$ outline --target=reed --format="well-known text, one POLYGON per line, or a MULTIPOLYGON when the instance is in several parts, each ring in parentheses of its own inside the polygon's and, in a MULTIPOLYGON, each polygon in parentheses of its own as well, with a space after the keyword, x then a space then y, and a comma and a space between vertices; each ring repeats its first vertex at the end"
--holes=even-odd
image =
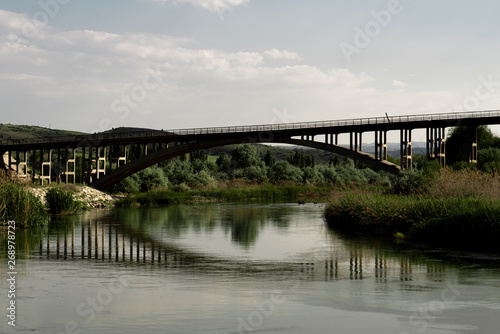
POLYGON ((499 176, 475 171, 459 171, 443 170, 425 194, 414 196, 406 196, 375 193, 347 194, 330 200, 325 209, 324 216, 330 227, 348 231, 373 234, 402 235, 407 239, 431 243, 436 245, 469 250, 475 250, 500 251, 500 203, 499 176))
POLYGON ((148 192, 131 195, 115 203, 116 206, 124 206, 139 205, 143 206, 152 205, 164 205, 176 203, 195 202, 245 201, 262 201, 266 202, 297 201, 298 197, 306 196, 321 195, 325 196, 332 192, 331 188, 327 187, 298 186, 286 185, 256 185, 248 184, 229 187, 206 189, 194 189, 182 191, 162 190, 152 190, 148 192))
POLYGON ((11 181, 6 178, 0 178, 0 224, 3 225, 10 221, 15 221, 17 227, 23 228, 44 225, 48 220, 48 215, 44 206, 24 185, 11 181))

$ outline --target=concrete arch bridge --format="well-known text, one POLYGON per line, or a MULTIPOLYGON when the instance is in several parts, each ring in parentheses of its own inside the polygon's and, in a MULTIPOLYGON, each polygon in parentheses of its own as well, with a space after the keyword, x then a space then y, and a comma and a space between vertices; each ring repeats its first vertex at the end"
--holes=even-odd
MULTIPOLYGON (((446 128, 467 125, 474 132, 477 126, 483 125, 500 124, 500 111, 465 112, 368 118, 274 124, 183 129, 165 131, 129 128, 123 128, 91 135, 61 136, 48 138, 0 141, 0 154, 5 157, 0 162, 0 167, 17 172, 20 177, 29 177, 43 184, 59 178, 68 183, 86 183, 97 189, 105 189, 128 176, 162 161, 184 154, 214 147, 243 143, 283 143, 320 149, 348 157, 361 162, 377 170, 383 170, 396 175, 402 169, 412 168, 412 130, 424 129, 426 133, 426 151, 428 159, 439 159, 441 164, 445 165, 445 148, 446 128), (399 131, 401 163, 399 167, 387 160, 387 133, 391 131, 399 131), (371 133, 374 139, 375 155, 363 152, 363 140, 371 133), (349 144, 345 146, 339 145, 339 135, 347 135, 349 144), (130 153, 133 148, 139 148, 139 152, 130 153)), ((477 161, 477 140, 473 139, 469 147, 463 148, 470 151, 470 161, 477 161)))

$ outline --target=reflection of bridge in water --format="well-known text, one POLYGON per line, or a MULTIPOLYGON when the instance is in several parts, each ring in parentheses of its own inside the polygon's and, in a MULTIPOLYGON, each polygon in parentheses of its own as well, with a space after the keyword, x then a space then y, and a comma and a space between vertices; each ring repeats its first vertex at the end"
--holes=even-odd
POLYGON ((155 267, 170 270, 182 270, 199 273, 226 272, 230 275, 272 275, 303 280, 321 281, 374 279, 378 282, 396 281, 407 282, 423 276, 430 280, 441 280, 448 275, 450 267, 438 261, 432 261, 412 253, 399 253, 395 251, 387 251, 385 247, 377 248, 360 244, 331 233, 332 251, 327 254, 301 254, 299 259, 285 262, 269 261, 251 261, 220 257, 187 250, 166 243, 122 225, 107 223, 99 219, 91 220, 80 223, 68 223, 40 239, 37 249, 33 249, 31 255, 48 260, 81 260, 104 263, 155 267))

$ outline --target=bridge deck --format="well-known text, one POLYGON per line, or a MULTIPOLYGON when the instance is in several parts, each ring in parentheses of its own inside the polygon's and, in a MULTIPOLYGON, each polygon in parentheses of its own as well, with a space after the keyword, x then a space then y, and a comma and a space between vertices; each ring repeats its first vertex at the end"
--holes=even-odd
POLYGON ((331 133, 346 133, 356 131, 360 132, 382 130, 414 129, 432 127, 446 127, 464 125, 475 125, 500 124, 500 111, 495 109, 490 111, 458 112, 448 113, 377 117, 322 121, 302 122, 274 124, 214 127, 169 130, 165 131, 147 130, 128 133, 101 133, 90 135, 64 136, 30 139, 4 140, 0 142, 0 147, 3 151, 38 147, 36 148, 52 147, 50 148, 82 146, 88 145, 119 144, 132 141, 137 142, 150 140, 154 138, 160 140, 174 140, 194 136, 260 133, 265 132, 278 132, 295 135, 306 134, 320 134, 324 131, 331 133))

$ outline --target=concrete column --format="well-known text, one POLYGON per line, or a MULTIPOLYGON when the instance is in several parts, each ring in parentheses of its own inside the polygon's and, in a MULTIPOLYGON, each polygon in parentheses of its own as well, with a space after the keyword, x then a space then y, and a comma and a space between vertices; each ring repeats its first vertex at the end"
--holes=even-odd
POLYGON ((51 180, 51 173, 52 165, 51 156, 52 150, 48 150, 48 157, 46 162, 45 159, 45 154, 44 150, 41 150, 41 167, 40 184, 44 186, 44 182, 46 179, 48 183, 50 186, 51 180))
POLYGON ((24 153, 23 161, 20 161, 19 154, 18 157, 17 170, 18 176, 25 178, 29 177, 28 176, 28 165, 27 167, 28 159, 28 152, 26 151, 22 152, 24 153))
MULTIPOLYGON (((74 149, 70 149, 69 151, 72 158, 68 157, 66 160, 65 169, 64 176, 65 174, 65 183, 68 184, 68 182, 75 184, 76 178, 76 150, 74 149), (71 176, 72 181, 69 181, 69 180, 71 176)), ((67 149, 66 152, 68 152, 67 149)))
POLYGON ((428 159, 435 159, 437 158, 442 166, 445 166, 445 138, 446 134, 445 128, 426 128, 426 154, 428 159))
POLYGON ((117 166, 118 168, 123 165, 125 165, 127 161, 126 162, 127 152, 127 147, 125 144, 124 149, 124 151, 123 156, 119 157, 118 160, 117 166))
POLYGON ((469 158, 469 162, 476 163, 477 163, 477 127, 475 127, 471 129, 471 153, 469 158))
POLYGON ((411 140, 412 142, 411 135, 411 129, 401 129, 400 132, 400 147, 401 165, 401 169, 412 169, 412 153, 411 140))
POLYGON ((107 153, 106 147, 97 147, 96 150, 97 150, 96 155, 96 177, 97 179, 103 175, 106 175, 106 151, 107 153))
POLYGON ((383 131, 381 130, 375 132, 375 151, 376 159, 379 160, 387 160, 387 131, 383 131))

